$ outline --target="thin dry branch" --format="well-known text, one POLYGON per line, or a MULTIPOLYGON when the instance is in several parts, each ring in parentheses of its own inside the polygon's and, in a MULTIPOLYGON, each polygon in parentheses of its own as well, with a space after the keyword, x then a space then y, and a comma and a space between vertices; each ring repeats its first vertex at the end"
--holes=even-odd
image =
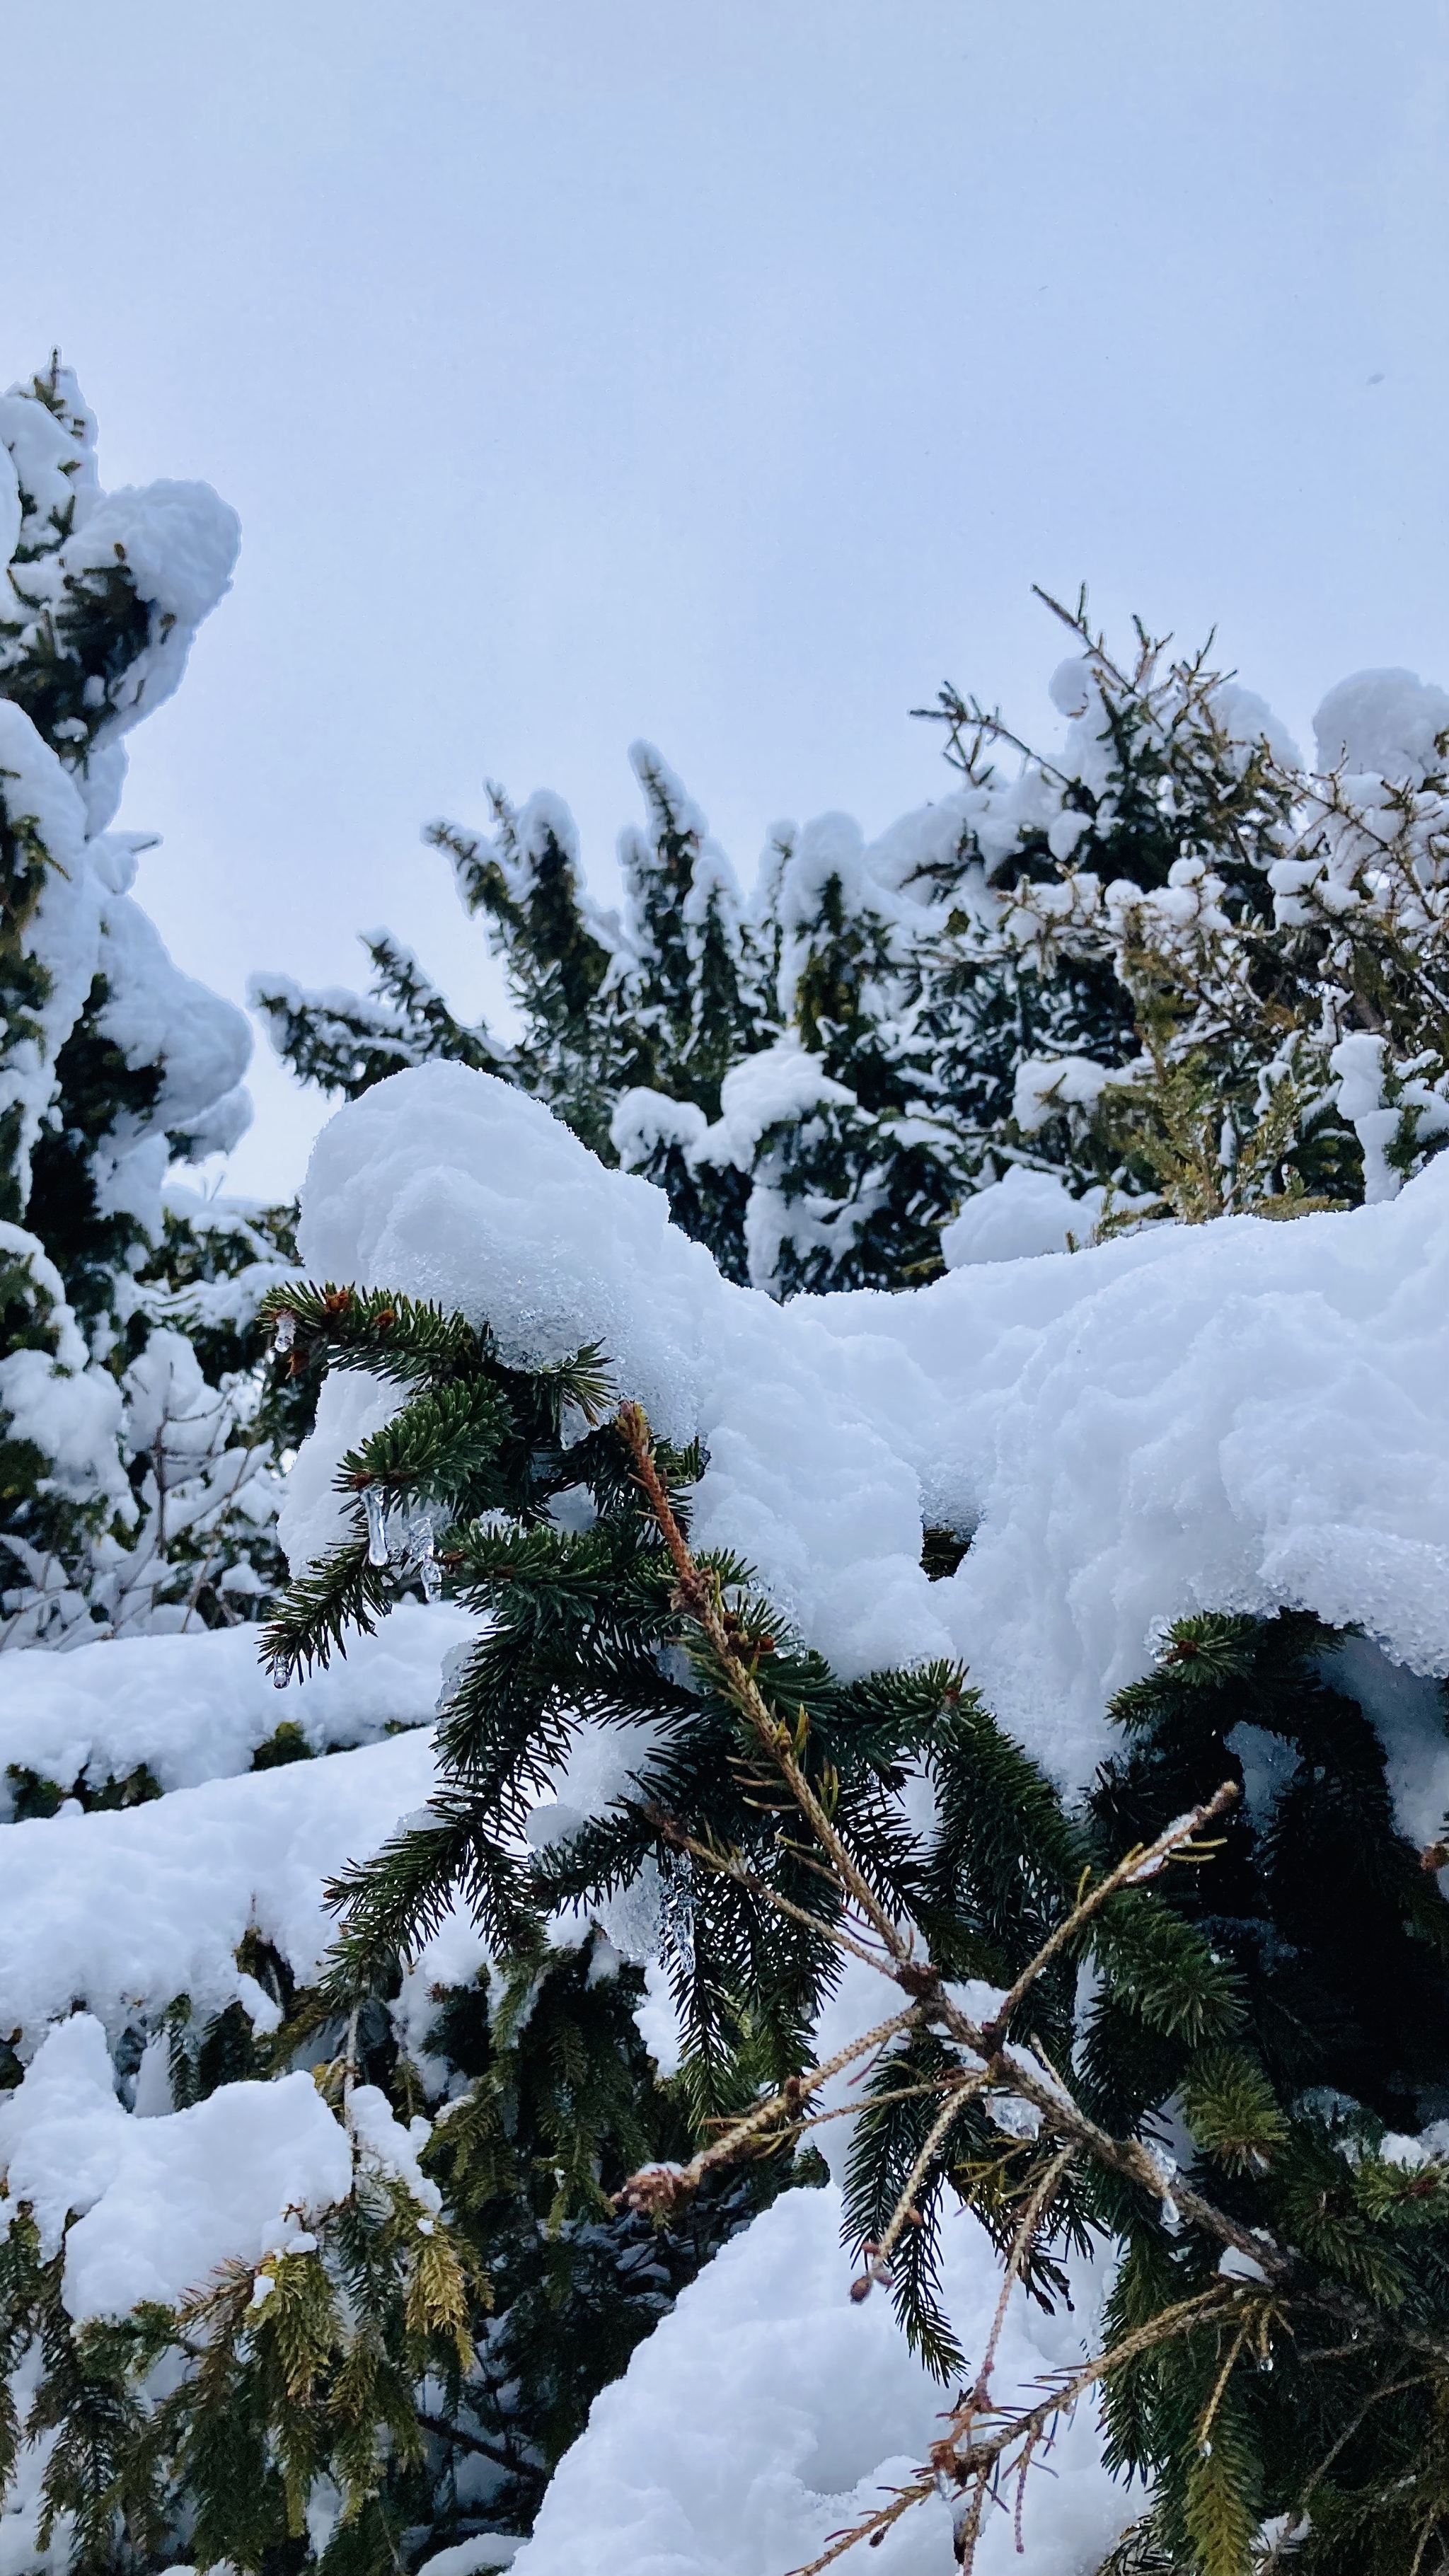
POLYGON ((1053 2384, 1036 2406, 1009 2410, 989 2425, 989 2377, 1012 2288, 1046 2207, 1070 2164, 1084 2158, 1122 2177, 1222 2243, 1250 2257, 1270 2279, 1287 2271, 1287 2258, 1166 2171, 1138 2139, 1114 2137, 1089 2117, 1048 2061, 1006 2041, 1012 2015, 1052 1961, 1076 1943, 1113 1895, 1156 1874, 1170 1859, 1202 1856, 1197 1837, 1239 1794, 1232 1781, 1145 1846, 1134 1847, 1100 1882, 1079 1887, 1075 1902, 984 2024, 962 2010, 938 1966, 879 1902, 801 1764, 808 1725, 802 1710, 793 1729, 768 1702, 725 1614, 719 1576, 695 1563, 654 1460, 648 1423, 640 1407, 627 1403, 616 1418, 640 1487, 675 1568, 675 1603, 699 1628, 719 1684, 764 1751, 828 1865, 827 1876, 879 1945, 876 1951, 778 1893, 737 1854, 706 1845, 663 1811, 647 1810, 657 1829, 707 1867, 746 1885, 763 1900, 869 1964, 911 1998, 908 2007, 754 2108, 686 2167, 645 2169, 629 2178, 620 2197, 630 2207, 663 2211, 689 2194, 707 2169, 726 2163, 773 2129, 777 2138, 804 2125, 794 2117, 811 2091, 909 2026, 932 2028, 953 2041, 967 2059, 930 2127, 880 2242, 867 2248, 868 2267, 851 2292, 862 2298, 880 2277, 968 2092, 1005 2088, 1040 2112, 1042 2135, 1062 2142, 1031 2193, 1009 2256, 995 2319, 975 2385, 921 2475, 853 2529, 833 2536, 825 2552, 794 2576, 815 2576, 863 2539, 874 2541, 925 2495, 953 2487, 964 2500, 956 2538, 969 2568, 987 2495, 1010 2452, 1023 2475, 1050 2424, 1089 2387, 1145 2350, 1231 2316, 1246 2339, 1243 2283, 1223 2278, 1053 2384))

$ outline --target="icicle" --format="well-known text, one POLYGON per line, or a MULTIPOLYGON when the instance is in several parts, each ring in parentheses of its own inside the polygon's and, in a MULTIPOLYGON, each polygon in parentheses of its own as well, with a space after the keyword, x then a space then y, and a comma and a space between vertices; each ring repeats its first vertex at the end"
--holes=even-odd
POLYGON ((291 1309, 284 1309, 277 1315, 273 1346, 276 1354, 285 1355, 292 1349, 296 1337, 297 1317, 291 1309))
POLYGON ((406 1525, 404 1546, 406 1561, 419 1575, 426 1599, 431 1603, 439 1597, 442 1587, 442 1573, 434 1554, 438 1518, 435 1508, 424 1505, 411 1514, 406 1525))
POLYGON ((386 1507, 382 1492, 377 1485, 368 1485, 363 1492, 368 1534, 368 1563, 374 1566, 384 1566, 390 1562, 390 1552, 386 1528, 386 1507))

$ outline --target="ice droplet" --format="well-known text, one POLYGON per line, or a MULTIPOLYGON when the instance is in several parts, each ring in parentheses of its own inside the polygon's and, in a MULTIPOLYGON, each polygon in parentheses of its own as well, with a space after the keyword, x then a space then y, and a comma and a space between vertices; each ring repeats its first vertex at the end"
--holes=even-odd
POLYGON ((386 1528, 386 1508, 382 1491, 375 1485, 368 1485, 364 1490, 363 1497, 368 1533, 368 1563, 374 1566, 384 1566, 390 1562, 390 1552, 386 1528))
POLYGON ((286 1355, 293 1346, 296 1334, 297 1320, 295 1313, 289 1309, 283 1309, 277 1316, 274 1335, 273 1349, 280 1355, 286 1355))
POLYGON ((430 1539, 428 1547, 421 1560, 420 1571, 424 1593, 428 1602, 435 1602, 440 1596, 443 1586, 442 1571, 433 1553, 430 1539))

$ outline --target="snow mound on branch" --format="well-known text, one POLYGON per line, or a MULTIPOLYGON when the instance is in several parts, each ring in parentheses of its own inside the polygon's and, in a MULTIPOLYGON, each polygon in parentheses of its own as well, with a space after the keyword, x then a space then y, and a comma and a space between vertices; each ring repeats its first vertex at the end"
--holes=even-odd
POLYGON ((161 479, 144 487, 118 486, 101 499, 63 550, 64 569, 72 576, 109 569, 119 559, 130 573, 138 596, 187 629, 198 627, 228 590, 240 543, 240 520, 207 483, 161 479))
MULTIPOLYGON (((634 2354, 624 2377, 595 2399, 585 2433, 562 2461, 546 2494, 533 2537, 512 2563, 522 2576, 735 2576, 767 2576, 814 2558, 830 2534, 877 2508, 914 2475, 938 2431, 944 2393, 911 2356, 885 2295, 851 2305, 838 2190, 790 2190, 717 2256, 634 2354)), ((1098 2562, 1138 2505, 1107 2478, 1090 2397, 1062 2431, 1050 2461, 1056 2477, 1028 2487, 1022 2529, 1032 2576, 1073 2576, 1098 2562)), ((1085 2273, 1077 2313, 1043 2319, 1015 2294, 993 2383, 998 2398, 1079 2357, 1097 2291, 1085 2273)), ((953 2211, 943 2228, 949 2301, 971 2351, 983 2349, 999 2289, 999 2267, 977 2223, 953 2211)), ((935 2576, 952 2558, 948 2508, 935 2498, 905 2514, 869 2560, 885 2576, 935 2576)), ((991 2515, 977 2562, 981 2576, 1019 2568, 1009 2510, 991 2515)))
MULTIPOLYGON (((510 1362, 539 1364, 596 1340, 661 1433, 706 1444, 695 1526, 701 1545, 738 1548, 784 1613, 847 1674, 942 1655, 963 1657, 996 1716, 1070 1789, 1079 1788, 1107 1747, 1106 1701, 1149 1666, 1160 1623, 1198 1609, 1310 1608, 1334 1625, 1357 1620, 1393 1660, 1423 1673, 1449 1670, 1449 1157, 1433 1164, 1391 1203, 1278 1224, 1243 1216, 1192 1229, 1161 1225, 1071 1256, 973 1262, 918 1290, 772 1300, 722 1280, 705 1250, 670 1226, 665 1196, 636 1175, 607 1170, 539 1103, 491 1076, 439 1063, 396 1075, 342 1110, 318 1139, 303 1194, 302 1257, 314 1277, 394 1287, 490 1321, 510 1362), (926 1524, 975 1534, 957 1574, 932 1584, 918 1563, 926 1524)), ((335 1459, 368 1415, 381 1420, 398 1398, 350 1375, 329 1381, 283 1508, 283 1542, 298 1565, 336 1536, 335 1459)))
POLYGON ((0 2170, 8 2166, 8 2190, 0 2196, 0 2233, 23 2202, 31 2206, 47 2257, 67 2241, 61 2299, 74 2320, 125 2315, 142 2299, 174 2304, 231 2258, 254 2265, 302 2223, 347 2196, 353 2181, 349 2139, 304 2072, 272 2082, 228 2084, 190 2109, 155 2119, 135 2119, 116 2099, 105 2032, 91 2015, 78 2012, 50 2033, 18 2089, 0 2102, 0 2170))
POLYGON ((973 1263, 1002 1261, 1066 1251, 1089 1240, 1100 1213, 1104 1193, 1097 1189, 1075 1198, 1056 1175, 1012 1165, 1001 1180, 971 1194, 956 1217, 941 1230, 941 1249, 948 1271, 973 1263))
POLYGON ((1449 694, 1404 668, 1365 670, 1338 683, 1324 699, 1313 720, 1319 768, 1327 772, 1345 763, 1351 773, 1372 773, 1392 782, 1421 782, 1428 771, 1444 766, 1436 741, 1449 727, 1449 694))
POLYGON ((784 1037, 770 1047, 744 1058, 725 1074, 721 1088, 721 1117, 695 1148, 698 1161, 733 1164, 743 1172, 749 1173, 762 1137, 772 1126, 796 1120, 823 1106, 856 1107, 855 1093, 825 1074, 818 1058, 804 1049, 794 1037, 784 1037))
POLYGON ((5 1656, 0 1711, 0 1773, 13 1765, 64 1786, 126 1778, 144 1763, 163 1791, 186 1789, 248 1769, 253 1754, 282 1722, 295 1724, 312 1752, 370 1743, 391 1725, 414 1726, 432 1720, 447 1657, 477 1634, 477 1621, 453 1606, 402 1603, 376 1635, 350 1640, 348 1655, 277 1691, 259 1662, 256 1627, 95 1642, 60 1655, 43 1648, 14 1650, 5 1656))
MULTIPOLYGON (((313 1980, 336 1927, 322 1900, 325 1883, 352 1861, 364 1861, 432 1792, 435 1774, 431 1732, 416 1730, 331 1758, 208 1783, 129 1810, 58 1816, 8 1826, 0 1843, 0 1957, 5 1958, 5 2024, 23 2061, 37 2049, 49 2025, 81 2003, 105 2026, 113 2044, 129 2026, 153 2024, 178 1995, 188 1995, 197 2025, 239 1999, 260 2028, 275 2025, 277 2008, 236 1961, 237 1948, 251 1929, 275 1946, 300 1984, 313 1980)), ((96 1650, 117 1657, 129 1650, 113 1642, 96 1650)), ((173 1651, 179 1639, 163 1638, 157 1646, 173 1651)))

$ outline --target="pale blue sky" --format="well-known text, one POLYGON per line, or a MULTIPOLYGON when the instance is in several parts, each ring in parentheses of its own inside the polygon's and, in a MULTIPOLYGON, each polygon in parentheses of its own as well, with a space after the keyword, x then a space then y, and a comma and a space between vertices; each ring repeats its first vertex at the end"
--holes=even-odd
MULTIPOLYGON (((6 378, 61 344, 101 416, 103 480, 204 475, 242 512, 242 563, 176 701, 137 733, 123 821, 165 833, 139 887, 181 962, 236 995, 253 965, 356 983, 355 930, 386 919, 466 1006, 485 993, 483 960, 417 827, 436 812, 478 817, 484 775, 567 796, 601 881, 633 796, 624 747, 645 732, 682 772, 748 879, 769 820, 844 805, 872 830, 940 785, 933 740, 906 716, 948 674, 1041 729, 1056 643, 1029 587, 1090 581, 1096 611, 1221 636, 1221 650, 1301 734, 1323 689, 1353 667, 1395 661, 1448 680, 1449 42, 1440 0, 837 0, 407 0, 70 0, 64 8, 0 11, 7 100, 0 222, 6 378)), ((258 1063, 259 1124, 231 1167, 242 1187, 292 1186, 320 1109, 258 1063)))

